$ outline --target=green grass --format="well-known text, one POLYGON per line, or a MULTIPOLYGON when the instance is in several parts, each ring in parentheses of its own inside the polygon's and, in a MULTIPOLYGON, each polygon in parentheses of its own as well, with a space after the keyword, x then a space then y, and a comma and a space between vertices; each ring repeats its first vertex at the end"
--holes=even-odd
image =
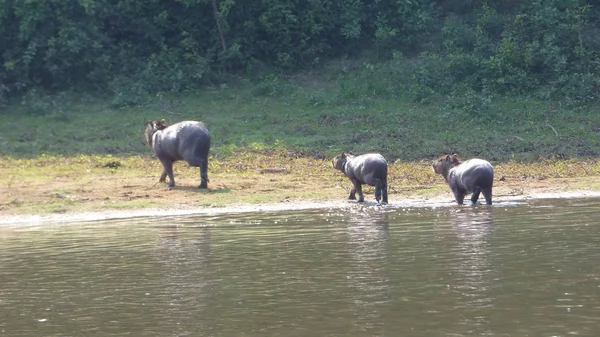
POLYGON ((305 155, 332 156, 342 151, 361 152, 377 151, 392 159, 407 161, 435 157, 447 152, 458 152, 464 158, 476 156, 495 161, 533 161, 543 158, 600 157, 600 112, 597 107, 566 106, 556 102, 541 101, 530 97, 491 97, 470 93, 456 93, 450 96, 431 95, 423 99, 410 88, 394 85, 394 80, 384 76, 386 68, 371 70, 347 74, 331 69, 318 75, 308 74, 288 79, 273 78, 257 83, 246 82, 175 95, 160 94, 140 107, 112 108, 110 99, 70 93, 57 95, 39 95, 27 102, 16 102, 3 108, 4 121, 0 126, 0 155, 21 158, 37 157, 43 154, 71 156, 79 154, 94 155, 128 155, 147 154, 151 152, 145 145, 142 133, 146 120, 166 118, 169 123, 189 119, 205 121, 211 131, 213 142, 211 153, 214 157, 230 157, 244 151, 262 151, 280 148, 302 151, 305 155))

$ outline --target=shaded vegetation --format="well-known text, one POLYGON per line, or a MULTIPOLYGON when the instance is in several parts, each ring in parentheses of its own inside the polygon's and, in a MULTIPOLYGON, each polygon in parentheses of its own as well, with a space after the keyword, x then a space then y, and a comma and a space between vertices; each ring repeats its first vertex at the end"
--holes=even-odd
POLYGON ((140 135, 144 121, 161 117, 173 122, 185 119, 206 120, 214 138, 213 157, 231 157, 242 150, 259 151, 283 148, 301 151, 307 156, 324 157, 343 151, 363 152, 376 151, 391 159, 414 160, 434 157, 442 153, 457 152, 465 157, 480 156, 492 161, 533 161, 543 158, 600 157, 600 114, 596 105, 599 97, 600 6, 591 0, 514 0, 494 3, 476 0, 424 1, 317 0, 301 2, 290 0, 238 2, 227 0, 140 1, 136 0, 69 0, 28 1, 0 0, 0 115, 5 118, 0 127, 0 155, 18 157, 49 155, 103 154, 126 155, 149 153, 140 135))
POLYGON ((318 69, 329 60, 366 55, 371 64, 402 58, 411 60, 400 70, 406 76, 389 78, 395 86, 410 86, 424 98, 446 95, 481 94, 487 97, 499 94, 529 93, 548 99, 561 99, 578 102, 598 100, 598 58, 600 50, 600 6, 592 0, 516 0, 497 2, 474 0, 429 1, 421 0, 313 0, 309 1, 281 0, 244 1, 212 0, 143 1, 139 0, 68 0, 28 1, 0 0, 0 100, 39 90, 63 91, 79 88, 109 95, 115 105, 136 105, 159 93, 189 91, 209 85, 221 84, 240 77, 258 79, 272 73, 296 73, 300 70, 318 69))

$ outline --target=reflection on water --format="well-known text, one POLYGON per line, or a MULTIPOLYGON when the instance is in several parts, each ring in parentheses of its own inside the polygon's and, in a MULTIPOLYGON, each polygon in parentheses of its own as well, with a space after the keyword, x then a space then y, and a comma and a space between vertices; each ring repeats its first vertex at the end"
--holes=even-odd
POLYGON ((600 334, 600 254, 599 199, 541 200, 518 204, 497 204, 492 207, 389 207, 355 206, 342 209, 208 216, 153 218, 30 227, 0 227, 0 336, 65 336, 98 335, 123 336, 410 336, 595 336, 600 334))
POLYGON ((144 293, 148 296, 159 296, 168 304, 161 314, 160 321, 179 322, 175 325, 177 329, 173 334, 178 336, 185 335, 186 329, 182 323, 194 318, 190 314, 190 307, 198 314, 210 309, 206 307, 215 280, 202 271, 211 264, 211 228, 200 228, 191 236, 184 232, 176 225, 167 225, 156 229, 159 233, 153 246, 152 256, 154 260, 159 261, 160 275, 162 279, 157 288, 165 291, 157 294, 144 293))
POLYGON ((381 330, 385 325, 384 315, 388 308, 386 304, 390 302, 391 298, 388 290, 390 286, 388 278, 385 271, 389 269, 388 258, 389 219, 387 211, 380 209, 373 210, 366 207, 362 207, 348 212, 348 221, 344 223, 347 237, 341 239, 347 242, 348 257, 350 257, 347 278, 349 291, 353 293, 352 299, 354 303, 353 323, 359 331, 370 331, 374 329, 381 330))
POLYGON ((471 315, 465 315, 458 324, 466 326, 480 334, 490 334, 489 325, 493 307, 493 293, 491 288, 493 287, 490 244, 489 240, 494 228, 493 207, 484 207, 480 208, 463 208, 456 210, 449 210, 452 229, 448 234, 454 236, 447 241, 454 243, 451 249, 454 291, 458 292, 461 297, 456 309, 472 313, 471 315))

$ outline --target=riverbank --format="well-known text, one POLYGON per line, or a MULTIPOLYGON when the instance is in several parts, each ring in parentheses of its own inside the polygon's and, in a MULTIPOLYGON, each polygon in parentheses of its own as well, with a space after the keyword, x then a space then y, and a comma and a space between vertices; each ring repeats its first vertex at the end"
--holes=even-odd
MULTIPOLYGON (((198 189, 199 171, 182 163, 175 163, 176 186, 170 190, 157 181, 162 169, 159 162, 150 156, 131 156, 127 157, 97 156, 55 157, 43 156, 33 159, 1 158, 0 175, 4 178, 0 188, 0 210, 3 224, 18 223, 76 221, 145 216, 225 213, 255 211, 284 210, 330 207, 344 207, 354 204, 346 200, 351 185, 341 172, 331 169, 330 158, 312 158, 301 153, 283 150, 275 152, 245 153, 223 158, 211 158, 209 169, 209 189, 198 189)), ((495 163, 494 202, 528 198, 553 197, 600 196, 600 162, 596 160, 556 160, 523 164, 514 162, 495 163)), ((442 177, 432 173, 430 161, 408 162, 390 162, 389 171, 389 197, 391 205, 416 205, 425 206, 429 203, 452 203, 453 197, 442 177)), ((373 188, 365 188, 367 201, 373 199, 373 188)))
MULTIPOLYGON (((336 200, 292 200, 284 202, 253 204, 232 204, 228 206, 200 207, 178 205, 161 208, 146 208, 126 210, 117 210, 113 209, 79 212, 70 212, 55 214, 16 214, 0 217, 0 225, 32 225, 50 223, 62 223, 92 221, 141 218, 146 217, 184 216, 195 215, 218 215, 257 212, 278 212, 300 210, 323 209, 342 209, 352 207, 359 207, 359 203, 342 199, 336 200)), ((562 190, 553 188, 539 187, 530 189, 519 195, 499 195, 495 200, 495 206, 513 203, 531 199, 555 199, 600 197, 600 191, 588 189, 584 190, 562 190)), ((451 195, 440 195, 435 197, 404 199, 390 202, 386 207, 441 207, 446 206, 451 207, 455 205, 451 195)), ((368 201, 360 205, 364 207, 379 207, 375 201, 368 201)))

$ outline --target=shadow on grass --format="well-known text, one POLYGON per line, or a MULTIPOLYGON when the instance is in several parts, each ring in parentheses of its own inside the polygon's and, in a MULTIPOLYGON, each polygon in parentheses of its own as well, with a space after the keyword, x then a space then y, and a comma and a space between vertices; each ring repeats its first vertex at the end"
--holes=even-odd
POLYGON ((196 186, 179 186, 177 185, 169 189, 174 190, 185 191, 201 193, 206 194, 225 194, 230 193, 233 191, 231 189, 226 187, 216 188, 199 188, 196 186))

